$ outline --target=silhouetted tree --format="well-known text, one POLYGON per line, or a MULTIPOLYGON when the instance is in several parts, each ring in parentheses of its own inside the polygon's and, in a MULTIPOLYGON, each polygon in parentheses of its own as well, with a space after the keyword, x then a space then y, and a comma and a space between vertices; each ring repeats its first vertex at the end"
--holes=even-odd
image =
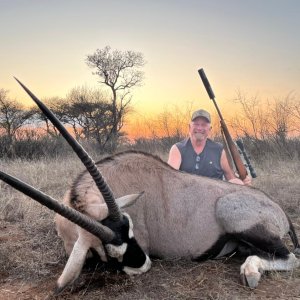
POLYGON ((9 98, 8 95, 8 91, 0 88, 0 123, 1 133, 5 138, 7 142, 7 151, 11 152, 12 156, 14 151, 13 145, 16 138, 16 134, 19 129, 27 123, 32 116, 32 112, 30 110, 26 110, 21 104, 16 101, 9 98))
MULTIPOLYGON (((34 116, 34 122, 40 130, 46 131, 47 134, 53 137, 56 137, 60 135, 59 131, 53 125, 49 120, 38 107, 34 106, 31 109, 31 110, 34 116)), ((61 122, 64 122, 64 112, 62 108, 62 104, 64 101, 64 99, 59 97, 53 97, 49 98, 43 99, 43 101, 46 105, 57 117, 61 122)))
POLYGON ((62 104, 61 109, 64 114, 63 121, 67 124, 71 125, 77 138, 84 138, 90 141, 96 141, 102 151, 107 147, 107 143, 111 134, 112 129, 114 125, 113 116, 113 105, 108 101, 100 90, 95 90, 84 87, 71 89, 71 91, 67 96, 66 101, 62 104))
POLYGON ((118 50, 111 51, 111 47, 107 46, 105 48, 96 50, 95 53, 87 56, 86 62, 89 67, 96 70, 95 74, 99 76, 100 80, 99 82, 107 86, 110 90, 112 94, 111 100, 112 108, 112 114, 113 126, 111 129, 111 134, 107 137, 112 141, 112 145, 115 145, 120 131, 123 125, 124 117, 128 110, 131 99, 131 90, 132 88, 141 84, 143 79, 143 73, 140 69, 145 63, 142 53, 131 51, 126 51, 122 52, 118 50))

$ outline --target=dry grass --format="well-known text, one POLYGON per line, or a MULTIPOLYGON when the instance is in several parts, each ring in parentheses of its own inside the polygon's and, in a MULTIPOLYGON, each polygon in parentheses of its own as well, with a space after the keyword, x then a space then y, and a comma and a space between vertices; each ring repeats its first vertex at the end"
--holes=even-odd
MULTIPOLYGON (((221 261, 209 261, 201 264, 185 260, 167 261, 154 260, 152 269, 142 276, 131 278, 126 275, 108 270, 102 265, 89 269, 85 269, 73 289, 66 290, 58 299, 237 299, 297 299, 300 295, 300 271, 288 272, 274 272, 264 275, 258 289, 253 291, 240 285, 239 276, 239 268, 241 261, 232 258, 221 261)), ((61 241, 56 235, 53 221, 54 213, 50 211, 0 182, 0 257, 1 261, 0 270, 0 299, 45 299, 51 292, 55 285, 55 281, 60 274, 66 261, 61 241)), ((1 169, 18 177, 57 199, 61 199, 66 189, 78 173, 83 168, 75 157, 34 162, 21 161, 1 162, 1 169)), ((278 203, 282 205, 292 218, 296 228, 300 233, 299 205, 300 197, 300 180, 298 176, 300 165, 300 161, 279 161, 270 159, 257 167, 259 177, 255 181, 255 185, 272 196, 278 203)))

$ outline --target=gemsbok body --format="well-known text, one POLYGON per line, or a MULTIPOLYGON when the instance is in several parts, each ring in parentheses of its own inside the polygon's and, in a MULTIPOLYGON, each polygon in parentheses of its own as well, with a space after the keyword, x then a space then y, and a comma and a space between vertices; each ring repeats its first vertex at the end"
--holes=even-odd
POLYGON ((63 205, 1 171, 0 178, 29 196, 57 212, 56 223, 58 234, 63 240, 69 258, 64 270, 57 283, 57 290, 60 291, 73 282, 79 275, 86 258, 91 252, 97 252, 104 263, 112 258, 117 259, 123 271, 130 275, 143 273, 149 270, 151 266, 150 256, 162 258, 186 258, 200 260, 225 256, 235 251, 248 254, 240 270, 243 283, 253 288, 257 285, 264 270, 291 270, 300 264, 294 253, 290 252, 281 239, 289 232, 296 250, 298 247, 298 240, 291 222, 283 210, 264 193, 254 188, 237 185, 217 180, 185 173, 175 170, 156 156, 140 152, 129 151, 105 158, 95 164, 53 115, 26 87, 21 84, 27 92, 68 141, 88 169, 79 174, 65 195, 63 205))

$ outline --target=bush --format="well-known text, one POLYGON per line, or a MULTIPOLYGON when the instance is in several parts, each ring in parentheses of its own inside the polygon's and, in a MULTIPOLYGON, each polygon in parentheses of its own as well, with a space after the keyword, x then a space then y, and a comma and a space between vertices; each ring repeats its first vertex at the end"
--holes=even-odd
POLYGON ((0 158, 5 159, 12 159, 19 158, 29 160, 35 159, 39 159, 45 157, 58 157, 67 155, 73 151, 67 144, 65 140, 61 137, 51 137, 45 136, 38 139, 34 139, 28 138, 14 141, 12 144, 7 141, 6 137, 0 137, 0 158))
POLYGON ((265 139, 264 140, 249 138, 245 138, 243 139, 247 153, 257 162, 259 163, 271 157, 279 159, 295 159, 300 158, 300 138, 292 138, 286 139, 284 143, 280 141, 273 138, 265 139))
MULTIPOLYGON (((13 159, 18 158, 30 160, 45 158, 65 157, 73 154, 73 151, 62 136, 36 135, 26 135, 12 142, 5 136, 0 136, 0 159, 13 159)), ((284 140, 280 140, 273 137, 266 139, 256 139, 244 136, 243 140, 247 154, 254 160, 259 163, 271 156, 280 159, 295 159, 300 158, 300 138, 288 138, 284 140)), ((152 154, 168 153, 172 145, 185 137, 177 136, 166 137, 144 138, 136 139, 133 143, 124 138, 119 141, 116 152, 130 149, 148 152, 152 154)), ((104 150, 99 148, 99 144, 82 140, 80 142, 87 151, 94 157, 103 154, 104 150)), ((215 141, 222 143, 222 139, 215 137, 215 141)), ((106 150, 106 153, 111 152, 106 150)))

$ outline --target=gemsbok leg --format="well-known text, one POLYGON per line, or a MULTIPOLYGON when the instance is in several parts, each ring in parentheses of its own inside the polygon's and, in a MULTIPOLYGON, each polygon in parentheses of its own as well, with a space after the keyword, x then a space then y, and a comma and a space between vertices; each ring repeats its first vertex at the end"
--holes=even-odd
POLYGON ((285 258, 275 258, 277 257, 267 259, 265 258, 261 258, 256 255, 249 256, 241 267, 240 270, 241 278, 244 285, 248 285, 251 288, 256 288, 263 272, 266 271, 270 271, 274 270, 281 271, 288 271, 292 270, 300 265, 300 262, 293 253, 289 253, 285 258))

